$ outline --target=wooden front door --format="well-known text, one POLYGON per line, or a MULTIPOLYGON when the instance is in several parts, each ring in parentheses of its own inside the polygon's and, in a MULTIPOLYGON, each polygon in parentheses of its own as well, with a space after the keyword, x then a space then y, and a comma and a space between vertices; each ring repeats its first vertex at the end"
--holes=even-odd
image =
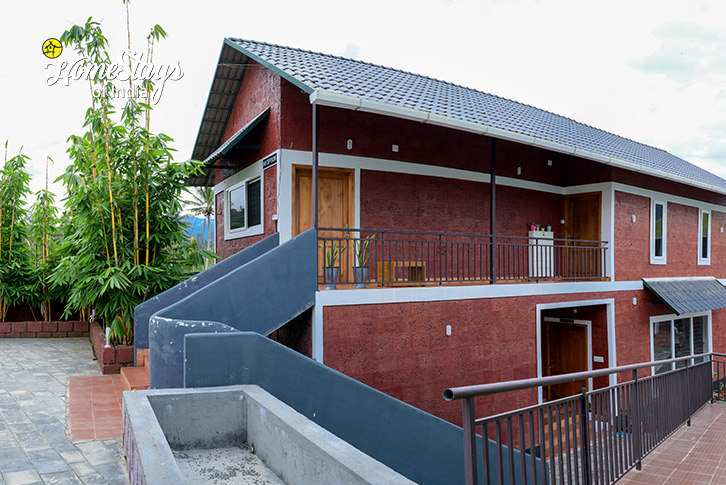
MULTIPOLYGON (((547 376, 584 371, 588 370, 587 326, 582 324, 566 323, 543 321, 542 375, 547 376)), ((587 386, 586 380, 572 382, 554 385, 544 388, 544 399, 548 401, 581 393, 582 388, 587 386)))
POLYGON ((565 236, 569 241, 564 256, 564 276, 582 278, 588 278, 601 277, 603 261, 599 243, 577 241, 599 241, 601 237, 601 192, 566 196, 565 202, 565 236))
MULTIPOLYGON (((354 171, 348 169, 320 168, 318 172, 319 202, 319 227, 338 228, 347 228, 353 226, 353 210, 354 206, 353 189, 353 183, 354 171)), ((308 166, 301 166, 293 165, 293 226, 292 231, 294 236, 312 227, 313 223, 312 210, 312 168, 308 166)), ((353 255, 346 251, 341 258, 341 281, 346 281, 348 268, 346 262, 352 262, 353 255)), ((327 231, 319 231, 319 237, 344 237, 343 232, 327 231)), ((322 264, 323 258, 322 249, 319 247, 319 280, 322 281, 322 264)))

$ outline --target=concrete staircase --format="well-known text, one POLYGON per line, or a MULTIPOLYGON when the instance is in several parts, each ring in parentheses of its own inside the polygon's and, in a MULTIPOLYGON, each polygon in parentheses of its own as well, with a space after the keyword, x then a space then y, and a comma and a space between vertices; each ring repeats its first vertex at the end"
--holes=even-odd
POLYGON ((137 349, 137 365, 134 367, 125 367, 121 368, 120 374, 126 390, 141 390, 149 388, 150 374, 149 349, 137 349))

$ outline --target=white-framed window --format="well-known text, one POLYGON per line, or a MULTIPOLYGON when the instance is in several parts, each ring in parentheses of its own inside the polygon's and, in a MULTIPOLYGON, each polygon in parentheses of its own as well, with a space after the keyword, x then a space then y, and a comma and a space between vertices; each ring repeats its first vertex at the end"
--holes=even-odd
POLYGON ((711 241, 711 233, 710 229, 711 223, 711 213, 707 210, 699 210, 698 242, 698 265, 710 265, 711 241))
POLYGON ((650 260, 651 264, 666 264, 667 244, 667 204, 663 201, 652 199, 651 202, 650 242, 650 260))
POLYGON ((225 215, 224 219, 225 229, 225 239, 231 239, 259 234, 263 234, 263 187, 261 174, 257 174, 232 185, 224 191, 225 215))
MULTIPOLYGON (((706 353, 711 351, 711 312, 706 312, 679 315, 671 315, 659 316, 650 318, 651 360, 655 361, 706 353)), ((686 361, 676 363, 654 366, 652 370, 654 375, 684 366, 686 361)), ((694 363, 701 362, 701 358, 690 361, 694 363)))

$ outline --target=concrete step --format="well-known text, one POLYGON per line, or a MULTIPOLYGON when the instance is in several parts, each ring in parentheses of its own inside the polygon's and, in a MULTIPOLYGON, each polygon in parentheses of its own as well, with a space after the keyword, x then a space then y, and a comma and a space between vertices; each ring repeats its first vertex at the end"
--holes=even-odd
POLYGON ((123 367, 120 372, 123 383, 126 390, 137 390, 148 389, 149 385, 149 372, 148 367, 123 367))

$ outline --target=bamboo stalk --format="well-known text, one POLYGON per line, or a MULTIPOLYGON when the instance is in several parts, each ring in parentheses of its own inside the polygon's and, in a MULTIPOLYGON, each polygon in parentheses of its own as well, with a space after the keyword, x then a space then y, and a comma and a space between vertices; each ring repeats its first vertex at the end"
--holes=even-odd
MULTIPOLYGON (((149 167, 150 159, 149 155, 150 151, 150 136, 149 132, 150 126, 150 111, 151 81, 148 81, 149 85, 147 85, 146 96, 145 130, 146 132, 146 156, 145 173, 146 177, 145 186, 145 218, 146 240, 145 262, 148 267, 149 264, 149 258, 150 246, 149 242, 150 238, 149 211, 149 167)), ((153 59, 153 37, 150 38, 147 50, 147 57, 150 64, 153 59)))
POLYGON ((107 111, 105 103, 102 102, 103 111, 104 133, 105 139, 106 157, 108 172, 108 184, 109 200, 111 208, 112 238, 115 266, 118 267, 118 254, 116 232, 116 227, 114 213, 114 203, 112 187, 112 178, 110 154, 109 138, 108 129, 107 111))

